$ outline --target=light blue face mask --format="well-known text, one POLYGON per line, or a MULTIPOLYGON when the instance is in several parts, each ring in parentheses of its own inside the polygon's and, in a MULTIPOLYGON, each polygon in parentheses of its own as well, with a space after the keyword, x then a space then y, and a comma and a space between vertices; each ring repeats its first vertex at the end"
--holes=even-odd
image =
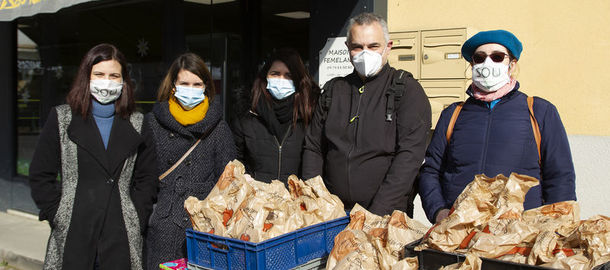
POLYGON ((174 95, 184 109, 188 110, 192 109, 199 104, 205 99, 205 88, 197 88, 181 86, 175 86, 176 90, 174 95))
POLYGON ((295 88, 294 84, 292 80, 277 78, 267 78, 267 89, 274 98, 278 100, 281 100, 295 93, 295 88))

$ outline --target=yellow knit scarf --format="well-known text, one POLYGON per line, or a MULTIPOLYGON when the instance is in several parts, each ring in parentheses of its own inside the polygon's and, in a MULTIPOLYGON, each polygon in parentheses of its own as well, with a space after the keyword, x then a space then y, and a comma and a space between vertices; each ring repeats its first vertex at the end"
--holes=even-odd
POLYGON ((207 97, 199 104, 190 110, 185 110, 173 96, 169 100, 169 110, 172 115, 178 122, 184 126, 192 125, 197 123, 204 119, 206 115, 207 111, 209 107, 209 98, 207 97))

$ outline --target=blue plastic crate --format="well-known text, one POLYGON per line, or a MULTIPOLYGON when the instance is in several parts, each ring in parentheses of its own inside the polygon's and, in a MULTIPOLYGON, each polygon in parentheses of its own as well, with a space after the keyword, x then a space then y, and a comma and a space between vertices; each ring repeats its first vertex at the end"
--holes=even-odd
POLYGON ((306 263, 312 260, 328 256, 333 247, 335 236, 345 228, 349 222, 349 216, 344 217, 310 226, 258 243, 249 242, 196 231, 190 229, 186 230, 188 262, 202 268, 219 269, 242 269, 261 270, 290 269, 306 263))

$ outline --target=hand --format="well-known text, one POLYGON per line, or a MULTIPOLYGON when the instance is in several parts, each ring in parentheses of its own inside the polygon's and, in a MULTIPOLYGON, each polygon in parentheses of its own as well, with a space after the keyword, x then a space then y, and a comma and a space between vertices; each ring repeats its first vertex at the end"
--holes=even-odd
POLYGON ((440 221, 444 219, 449 215, 450 211, 449 209, 442 209, 438 211, 436 218, 435 223, 439 223, 440 221))

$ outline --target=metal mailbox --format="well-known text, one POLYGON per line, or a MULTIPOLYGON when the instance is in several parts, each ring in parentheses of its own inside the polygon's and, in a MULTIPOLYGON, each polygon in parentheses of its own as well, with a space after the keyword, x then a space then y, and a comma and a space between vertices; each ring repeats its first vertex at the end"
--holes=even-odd
POLYGON ((466 78, 466 71, 468 64, 463 58, 461 54, 461 47, 467 38, 467 29, 462 28, 460 29, 436 30, 429 30, 421 31, 422 47, 421 79, 461 79, 466 78))
POLYGON ((397 69, 402 69, 411 72, 415 79, 419 79, 420 59, 420 42, 419 38, 420 36, 418 31, 412 31, 410 32, 399 32, 390 34, 390 38, 393 42, 393 46, 388 57, 388 60, 391 66, 397 69))
POLYGON ((419 81, 426 93, 430 102, 432 114, 432 129, 435 129, 438 120, 443 109, 456 102, 465 100, 465 90, 467 83, 465 80, 455 79, 457 80, 421 80, 419 81))

